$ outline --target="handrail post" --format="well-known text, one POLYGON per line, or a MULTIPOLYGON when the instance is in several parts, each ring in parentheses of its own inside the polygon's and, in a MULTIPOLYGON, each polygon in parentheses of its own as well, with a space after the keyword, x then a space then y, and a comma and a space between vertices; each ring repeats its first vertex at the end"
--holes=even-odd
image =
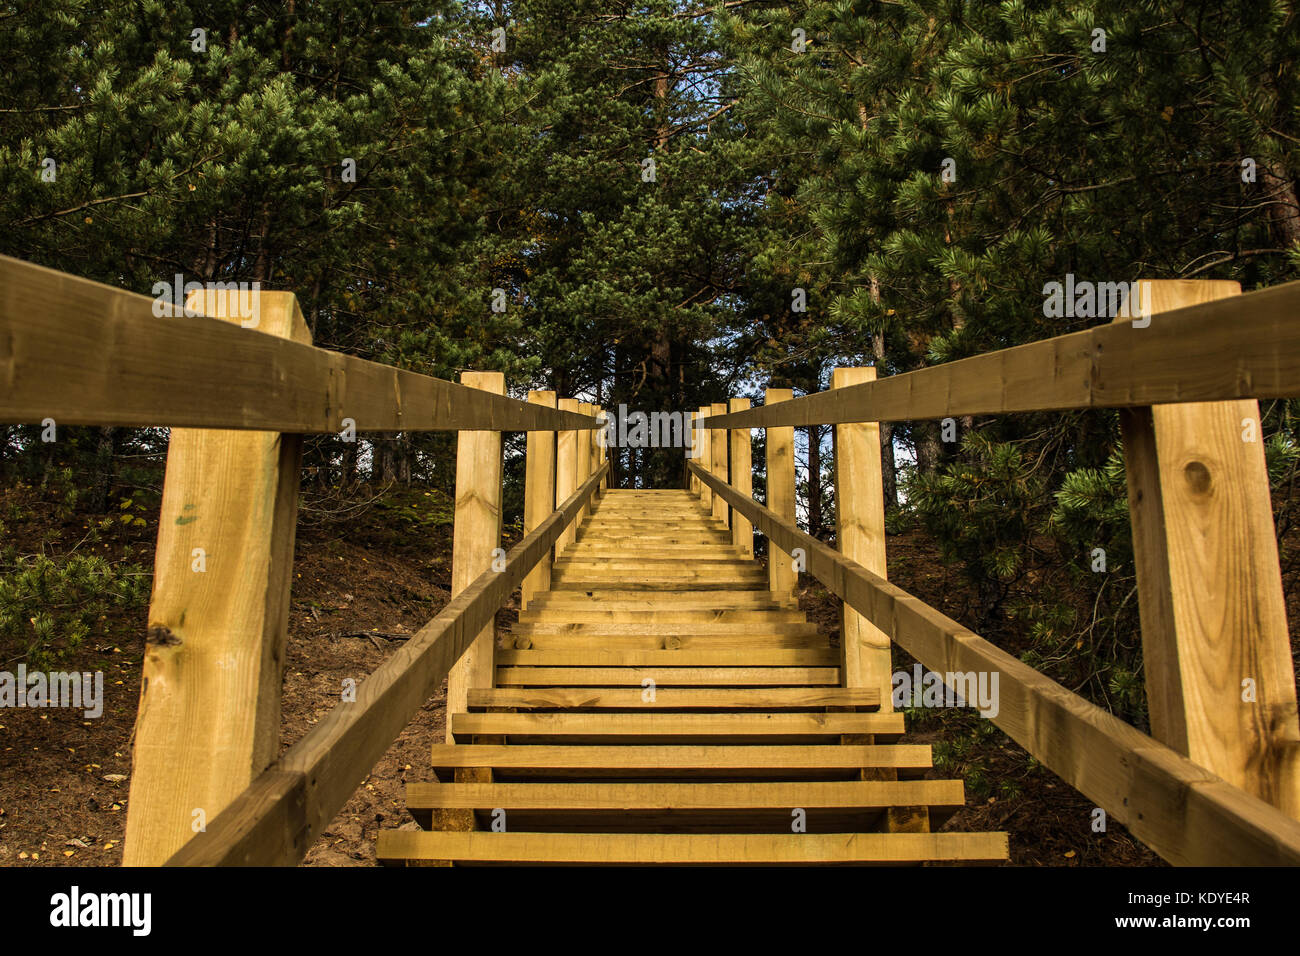
MULTIPOLYGON (((578 477, 578 432, 574 430, 557 432, 556 469, 556 482, 555 501, 564 502, 577 490, 581 483, 578 477)), ((562 557, 564 550, 576 541, 577 520, 565 528, 557 540, 554 549, 554 560, 562 557)), ((563 398, 558 401, 558 408, 563 411, 579 412, 579 402, 572 398, 563 398)))
MULTIPOLYGON (((715 428, 710 430, 711 442, 711 469, 713 474, 725 482, 728 475, 728 432, 721 428, 715 428)), ((713 495, 712 516, 729 526, 729 507, 720 496, 713 495)), ((711 416, 720 416, 726 414, 727 408, 726 403, 715 403, 710 406, 711 416)))
MULTIPOLYGON (((549 431, 529 431, 526 440, 524 522, 524 535, 534 531, 556 508, 556 433, 549 431)), ((550 589, 551 563, 545 560, 538 563, 525 577, 521 587, 521 610, 525 609, 534 594, 550 589)), ((556 392, 552 391, 529 391, 528 402, 551 408, 557 408, 556 392)))
MULTIPOLYGON (((243 791, 275 758, 279 748, 281 691, 302 452, 302 437, 279 432, 173 428, 168 449, 134 749, 124 853, 126 866, 149 866, 163 863, 243 791)), ((312 338, 293 293, 253 292, 257 331, 307 344, 312 338)), ((211 317, 246 325, 239 299, 249 293, 203 290, 191 296, 186 307, 211 317)))
MULTIPOLYGON (((781 517, 794 523, 796 514, 796 500, 794 446, 794 428, 790 426, 766 428, 766 506, 781 517)), ((795 596, 798 580, 791 556, 776 546, 769 537, 768 546, 769 589, 784 600, 795 596)), ((793 399, 793 390, 788 388, 767 388, 763 399, 768 405, 793 399)))
MULTIPOLYGON (((451 595, 455 596, 491 566, 501 542, 502 439, 501 432, 461 430, 458 436, 451 595)), ((455 743, 452 733, 453 716, 468 711, 468 694, 471 689, 490 688, 494 684, 495 627, 490 623, 477 636, 449 672, 446 711, 446 738, 448 743, 455 743)), ((497 394, 505 394, 505 382, 503 373, 467 371, 460 375, 461 384, 497 394)))
MULTIPOLYGON (((833 460, 838 551, 882 578, 887 577, 884 501, 879 431, 879 422, 835 425, 833 429, 833 460)), ((874 687, 881 693, 881 712, 892 711, 892 663, 889 636, 845 603, 842 609, 841 651, 843 684, 847 687, 874 687)), ((837 368, 832 371, 830 387, 834 389, 876 380, 876 369, 872 367, 837 368)))
MULTIPOLYGON (((603 437, 606 433, 604 427, 598 426, 591 431, 592 444, 592 468, 593 472, 599 469, 605 462, 607 455, 606 441, 603 437)), ((604 476, 597 487, 596 497, 600 497, 608 486, 608 477, 604 476)), ((595 405, 593 415, 599 420, 603 420, 604 410, 601 405, 595 405)))
MULTIPOLYGON (((689 420, 691 447, 687 449, 687 460, 698 460, 703 434, 698 411, 690 411, 689 420)), ((702 482, 687 468, 688 486, 691 493, 699 497, 702 482)))
MULTIPOLYGON (((592 432, 586 430, 577 432, 577 486, 581 486, 594 472, 592 432)), ((579 413, 588 416, 594 415, 595 405, 591 403, 581 402, 578 408, 579 413)), ((584 503, 577 520, 579 527, 590 515, 591 507, 590 503, 584 503)))
MULTIPOLYGON (((740 428, 729 431, 730 456, 730 484, 746 497, 752 497, 752 458, 751 433, 749 428, 740 428)), ((733 507, 731 514, 732 545, 739 548, 745 558, 753 558, 753 532, 752 523, 733 507)), ((728 412, 744 411, 750 407, 750 399, 733 398, 728 401, 728 412)))
MULTIPOLYGON (((699 454, 698 463, 706 471, 712 473, 712 433, 708 426, 707 420, 711 415, 711 406, 701 406, 698 410, 697 417, 698 429, 696 435, 696 439, 699 444, 699 454)), ((713 507, 713 491, 703 482, 698 482, 700 500, 707 513, 711 514, 713 507)))
MULTIPOLYGON (((1138 584, 1144 663, 1152 736, 1229 782, 1300 819, 1300 723, 1258 403, 1256 399, 1159 405, 1120 410, 1138 584)), ((1237 282, 1206 280, 1150 281, 1146 307, 1158 325, 1159 313, 1241 293, 1237 282)), ((1137 339, 1147 331, 1136 322, 1128 334, 1137 339)))

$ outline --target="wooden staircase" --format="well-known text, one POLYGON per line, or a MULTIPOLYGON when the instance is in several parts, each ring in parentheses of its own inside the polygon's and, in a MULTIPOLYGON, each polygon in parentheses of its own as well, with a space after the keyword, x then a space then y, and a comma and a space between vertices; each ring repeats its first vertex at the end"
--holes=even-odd
POLYGON ((469 692, 469 712, 449 715, 454 743, 433 746, 436 783, 408 784, 407 804, 424 831, 381 831, 377 857, 386 864, 884 864, 1004 861, 1009 854, 1005 833, 932 832, 965 803, 961 780, 923 780, 931 765, 930 746, 896 744, 904 729, 902 714, 879 711, 878 691, 841 686, 839 657, 788 596, 771 593, 764 569, 732 545, 728 531, 689 491, 607 490, 553 567, 551 587, 531 600, 496 659, 496 687, 469 692))

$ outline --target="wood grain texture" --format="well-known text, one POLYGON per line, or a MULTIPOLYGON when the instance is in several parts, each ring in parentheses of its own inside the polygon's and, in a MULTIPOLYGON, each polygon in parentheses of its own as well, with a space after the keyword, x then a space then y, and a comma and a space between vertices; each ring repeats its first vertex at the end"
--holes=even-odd
MULTIPOLYGON (((125 865, 158 865, 192 837, 194 825, 212 820, 274 760, 279 746, 280 699, 301 466, 301 437, 268 432, 174 429, 169 442, 134 748, 124 859, 125 865)), ((259 293, 258 309, 265 334, 311 341, 295 297, 287 293, 259 293)), ((238 325, 240 317, 235 297, 208 293, 194 295, 187 304, 238 325)))
MULTIPOLYGON (((728 433, 725 429, 713 428, 710 432, 710 463, 713 474, 725 480, 728 473, 728 433)), ((729 528, 729 510, 726 503, 714 497, 711 512, 713 518, 720 521, 729 528)), ((711 419, 725 414, 727 410, 726 403, 713 403, 710 407, 711 419)))
POLYGON ((349 418, 361 432, 480 429, 514 431, 594 428, 595 421, 327 350, 268 333, 266 327, 242 328, 209 315, 159 318, 154 315, 154 299, 0 255, 0 422, 37 423, 49 416, 61 425, 156 426, 261 430, 294 433, 338 433, 349 418))
MULTIPOLYGON (((493 553, 501 543, 502 435, 497 431, 461 431, 458 436, 451 592, 454 597, 493 565, 493 553)), ((468 691, 492 686, 494 674, 495 633, 493 624, 489 622, 452 668, 448 680, 446 713, 451 714, 465 711, 468 691)), ((496 394, 504 394, 505 382, 503 373, 466 371, 461 374, 462 384, 496 394)))
MULTIPOLYGON (((1152 735, 1229 782, 1300 819, 1300 720, 1258 402, 1251 400, 1197 402, 1124 410, 1121 416, 1138 579, 1144 657, 1152 735)), ((1193 281, 1152 281, 1153 328, 1164 311, 1231 296, 1240 300, 1237 282, 1193 281)))
MULTIPOLYGON (((768 427, 766 431, 766 491, 768 508, 792 522, 796 519, 796 490, 793 427, 768 427)), ((793 595, 797 590, 798 576, 794 569, 791 554, 769 539, 768 556, 769 591, 782 595, 793 595)), ((792 400, 792 389, 769 389, 765 390, 765 407, 792 400)))
MULTIPOLYGON (((734 429, 729 432, 729 483, 744 495, 752 495, 752 445, 750 428, 734 429)), ((732 544, 741 551, 742 557, 753 558, 753 528, 747 518, 733 510, 731 514, 732 544)), ((733 398, 729 400, 727 408, 729 412, 741 411, 750 407, 750 399, 733 398)))
POLYGON ((573 521, 581 504, 593 495, 608 466, 604 466, 541 524, 510 551, 503 572, 486 571, 448 603, 434 619, 394 652, 374 673, 357 687, 355 703, 340 703, 222 812, 167 861, 167 865, 295 865, 402 730, 439 687, 454 664, 530 569, 547 556, 561 530, 573 521))
POLYGON ((500 864, 670 866, 702 865, 729 866, 922 863, 928 861, 994 862, 1007 859, 1007 837, 1004 833, 846 834, 568 834, 546 833, 439 833, 381 830, 377 851, 381 862, 420 859, 450 860, 458 864, 491 863, 500 864))
MULTIPOLYGON (((712 473, 712 438, 710 418, 712 415, 711 406, 701 406, 697 412, 696 419, 698 427, 697 438, 699 453, 697 460, 700 465, 712 473)), ((705 512, 711 516, 713 508, 713 496, 709 486, 700 483, 697 488, 705 512)))
POLYGON ((762 505, 742 497, 691 463, 692 471, 750 517, 758 529, 784 548, 806 547, 809 572, 931 670, 941 673, 996 672, 1000 675, 999 711, 993 722, 1040 761, 1089 798, 1167 861, 1179 865, 1300 865, 1300 823, 1269 804, 1232 785, 1066 689, 944 615, 803 532, 762 505))
MULTIPOLYGON (((557 437, 556 468, 556 501, 563 501, 583 483, 579 480, 578 442, 579 434, 576 430, 558 432, 557 437)), ((555 545, 555 558, 560 557, 567 548, 576 540, 577 522, 565 528, 555 545)), ((558 410, 576 413, 580 404, 576 399, 562 398, 558 400, 558 410)))
MULTIPOLYGON (((524 523, 523 528, 526 534, 536 529, 555 508, 556 496, 556 433, 547 431, 533 431, 528 433, 526 441, 524 523)), ((527 608, 535 593, 550 590, 550 561, 542 561, 525 578, 521 586, 521 609, 527 608)), ((555 391, 529 391, 528 402, 551 408, 558 407, 555 391)))
MULTIPOLYGON (((576 436, 576 451, 577 455, 576 480, 578 484, 584 483, 594 469, 593 460, 593 433, 579 431, 576 436)), ((575 527, 580 528, 586 521, 590 513, 590 504, 586 504, 580 511, 575 527)), ((578 409, 579 413, 585 416, 594 416, 595 405, 591 403, 579 403, 578 409)))
MULTIPOLYGON (((882 577, 887 578, 885 517, 879 430, 878 422, 839 424, 833 428, 833 453, 838 548, 843 554, 882 577)), ((892 709, 891 691, 893 670, 889 637, 850 606, 844 605, 841 612, 841 638, 842 670, 845 686, 877 687, 882 695, 882 709, 892 709)), ((833 369, 830 387, 836 389, 876 380, 876 369, 871 367, 833 369)))

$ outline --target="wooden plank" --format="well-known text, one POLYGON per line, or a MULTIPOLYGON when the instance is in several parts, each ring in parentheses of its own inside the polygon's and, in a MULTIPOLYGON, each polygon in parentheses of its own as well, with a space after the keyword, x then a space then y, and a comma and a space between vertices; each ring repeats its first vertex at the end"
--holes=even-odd
MULTIPOLYGON (((463 431, 459 433, 456 467, 456 491, 453 539, 452 596, 458 594, 493 565, 493 553, 501 544, 502 443, 500 431, 463 431)), ((451 714, 466 711, 466 696, 470 690, 491 687, 495 673, 494 654, 496 642, 494 624, 489 622, 451 669, 448 679, 446 713, 451 714)), ((466 371, 461 374, 462 384, 498 394, 504 394, 505 382, 503 373, 466 371)))
POLYGON ((725 771, 775 775, 784 771, 856 771, 864 767, 885 767, 910 772, 927 771, 933 765, 930 745, 893 744, 885 746, 685 745, 519 745, 435 744, 432 749, 432 767, 440 776, 459 767, 479 767, 515 771, 535 770, 558 775, 562 773, 610 771, 633 775, 640 771, 653 775, 693 772, 718 775, 725 771))
POLYGON ((767 591, 745 592, 730 591, 708 592, 697 591, 676 593, 672 592, 620 591, 603 589, 584 592, 551 591, 535 596, 533 608, 610 609, 635 609, 652 610, 668 608, 718 610, 754 608, 792 608, 792 603, 787 599, 783 602, 767 591))
POLYGON ((513 633, 537 638, 549 636, 576 636, 597 635, 602 636, 629 635, 653 633, 659 637, 677 634, 702 637, 723 635, 782 636, 816 637, 819 633, 815 624, 804 621, 790 623, 774 622, 763 624, 752 622, 683 622, 675 623, 643 621, 639 622, 543 623, 515 623, 513 633))
POLYGON ((827 649, 826 637, 818 635, 792 635, 754 631, 747 633, 699 634, 681 631, 667 635, 647 628, 644 632, 625 634, 591 633, 572 633, 528 636, 521 634, 512 636, 516 650, 582 650, 589 653, 605 650, 727 651, 731 653, 781 649, 827 649))
POLYGON ((270 334, 260 318, 257 327, 241 328, 214 316, 155 317, 155 299, 0 255, 0 422, 35 423, 51 416, 61 425, 208 427, 300 433, 338 433, 351 418, 359 431, 520 430, 594 427, 594 422, 416 373, 381 365, 270 334))
MULTIPOLYGON (((710 430, 710 464, 713 473, 724 480, 728 472, 728 431, 715 428, 710 430)), ((724 502, 715 498, 712 504, 711 514, 714 519, 720 521, 729 528, 729 510, 724 502)), ((710 407, 710 417, 714 418, 725 414, 727 410, 726 403, 713 403, 710 407)))
POLYGON ((1182 402, 1293 397, 1300 393, 1300 330, 1293 318, 1300 306, 1300 282, 1292 282, 1225 300, 1221 299, 1163 313, 1142 328, 1127 320, 832 391, 809 395, 782 406, 770 405, 726 416, 716 424, 728 428, 918 420, 1005 413, 1151 405, 1182 402))
MULTIPOLYGON (((534 530, 554 510, 556 501, 556 433, 548 431, 533 431, 528 433, 526 443, 524 526, 525 535, 534 530)), ((521 609, 527 608, 535 595, 550 588, 550 561, 542 561, 525 578, 521 586, 521 609)), ((528 402, 544 407, 557 408, 557 400, 555 391, 529 391, 528 402)))
POLYGON ((700 688, 670 688, 657 690, 653 700, 646 700, 641 688, 614 688, 556 687, 533 689, 497 688, 469 691, 469 708, 514 707, 532 709, 579 709, 660 710, 683 709, 753 710, 803 709, 829 707, 859 707, 876 710, 881 700, 875 689, 819 688, 746 688, 724 689, 700 688))
MULTIPOLYGON (((593 463, 592 452, 593 448, 592 433, 588 432, 578 432, 576 445, 577 461, 576 467, 577 483, 582 484, 593 471, 593 463)), ((588 502, 581 510, 575 527, 580 527, 590 518, 590 506, 588 502)), ((579 414, 590 416, 594 415, 595 407, 593 403, 579 403, 578 408, 579 414)))
MULTIPOLYGON (((729 469, 730 483, 746 496, 752 495, 752 447, 750 429, 734 429, 729 432, 729 469)), ((747 518, 733 511, 731 515, 732 545, 740 549, 742 556, 753 558, 753 528, 747 518)), ((729 412, 742 411, 750 407, 750 399, 734 398, 729 400, 727 408, 729 412)))
POLYGON ((537 647, 525 650, 503 649, 497 651, 498 665, 569 666, 723 666, 741 661, 752 666, 838 666, 838 656, 829 648, 805 648, 801 649, 748 647, 743 650, 711 649, 702 644, 694 648, 671 650, 656 648, 642 649, 537 647))
POLYGON ((376 852, 381 862, 421 859, 450 860, 457 864, 682 866, 691 865, 750 866, 785 866, 839 864, 915 864, 929 861, 996 862, 1008 859, 1008 843, 1004 833, 854 834, 642 834, 452 833, 380 830, 376 852))
MULTIPOLYGON (((839 424, 833 430, 835 497, 838 547, 842 553, 883 578, 887 577, 884 499, 878 422, 839 424)), ((846 686, 877 687, 882 693, 882 709, 892 709, 892 661, 889 637, 850 606, 843 604, 841 612, 841 637, 842 671, 846 686)), ((833 369, 830 388, 836 389, 876 380, 876 369, 871 367, 833 369)))
MULTIPOLYGON (((702 433, 698 421, 698 411, 689 412, 692 443, 687 452, 687 458, 699 458, 699 437, 702 433)), ((693 475, 689 475, 688 482, 688 489, 691 494, 697 497, 701 495, 701 487, 698 481, 693 475)))
POLYGON ((776 809, 784 826, 788 829, 792 807, 808 811, 831 810, 868 812, 906 804, 931 806, 952 812, 964 807, 963 784, 958 780, 914 780, 882 782, 840 781, 709 783, 620 782, 568 783, 445 784, 414 782, 406 785, 406 805, 412 812, 445 809, 488 811, 505 809, 508 821, 515 813, 543 811, 549 813, 621 814, 633 811, 642 820, 647 813, 660 813, 667 820, 680 814, 731 813, 776 809))
POLYGON ((658 686, 832 686, 839 685, 840 673, 838 667, 761 667, 727 666, 693 667, 688 666, 651 668, 583 666, 564 667, 530 666, 498 667, 496 687, 581 686, 644 686, 643 681, 652 680, 658 686))
MULTIPOLYGON (((794 451, 794 431, 792 427, 774 427, 766 430, 766 491, 768 506, 775 512, 793 522, 796 514, 796 485, 794 451)), ((794 570, 792 556, 769 540, 768 555, 768 572, 769 590, 778 594, 796 594, 799 576, 794 570)), ((792 389, 765 389, 765 404, 771 405, 792 400, 792 389)))
POLYGON ((903 734, 904 725, 901 713, 774 713, 752 712, 730 713, 524 713, 472 713, 453 716, 453 732, 464 741, 476 735, 501 735, 512 744, 532 740, 576 743, 580 741, 618 743, 666 741, 681 743, 728 742, 733 744, 779 740, 824 743, 848 734, 872 734, 876 743, 890 742, 903 734))
POLYGON ((356 701, 340 703, 208 825, 167 861, 167 865, 291 865, 298 862, 409 721, 437 690, 455 662, 501 606, 531 567, 546 556, 563 527, 575 519, 579 505, 593 494, 605 472, 606 465, 532 533, 510 551, 503 572, 484 572, 473 584, 455 596, 432 621, 388 657, 373 674, 356 688, 356 701), (283 839, 265 839, 271 817, 283 823, 283 839))
MULTIPOLYGON (((805 546, 809 559, 808 570, 929 669, 942 674, 974 672, 999 674, 999 711, 992 721, 1036 758, 1089 798, 1167 861, 1180 865, 1300 865, 1300 823, 1263 801, 1226 782, 1063 687, 927 605, 791 525, 752 499, 747 501, 725 485, 715 484, 714 490, 747 514, 761 532, 777 539, 786 547, 805 546)), ((691 462, 689 467, 704 483, 713 480, 691 462)))
MULTIPOLYGON (((174 429, 169 442, 134 748, 124 854, 126 866, 160 865, 193 835, 193 826, 211 821, 274 761, 279 745, 281 681, 288 619, 302 449, 301 437, 268 432, 174 429)), ((264 334, 311 342, 295 296, 287 293, 258 293, 256 305, 264 334)), ((241 314, 236 294, 197 293, 187 303, 238 327, 241 314)))
MULTIPOLYGON (((699 408, 696 417, 696 421, 698 429, 696 437, 699 453, 697 460, 701 467, 708 471, 712 472, 712 437, 708 420, 711 416, 711 407, 706 405, 699 408)), ((712 515, 712 492, 708 486, 701 484, 698 488, 702 505, 706 514, 712 515)))
MULTIPOLYGON (((1139 591, 1144 663, 1152 736, 1229 782, 1300 819, 1300 732, 1295 681, 1258 401, 1248 399, 1225 402, 1191 403, 1122 410, 1121 417, 1139 591)), ((1238 283, 1226 281, 1152 281, 1153 325, 1163 312, 1241 293, 1238 283)))
MULTIPOLYGON (((556 501, 564 500, 574 492, 582 483, 578 477, 578 431, 559 431, 557 436, 556 481, 556 501)), ((571 526, 566 528, 556 543, 554 557, 559 558, 576 540, 577 521, 571 526)), ((558 410, 576 413, 580 404, 575 399, 563 398, 558 400, 558 410)))
POLYGON ((531 609, 520 613, 519 623, 549 623, 567 625, 595 624, 604 622, 621 624, 651 622, 657 624, 706 623, 807 623, 806 615, 801 611, 789 609, 686 609, 667 604, 657 609, 640 607, 623 610, 588 610, 571 607, 531 609))

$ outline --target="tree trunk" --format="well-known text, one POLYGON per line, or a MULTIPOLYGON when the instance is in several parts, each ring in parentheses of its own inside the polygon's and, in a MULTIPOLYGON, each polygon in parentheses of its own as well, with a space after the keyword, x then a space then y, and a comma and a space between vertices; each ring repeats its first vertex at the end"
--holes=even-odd
POLYGON ((816 538, 821 538, 822 524, 821 442, 822 426, 814 425, 808 427, 808 479, 807 483, 808 495, 808 533, 816 538))
POLYGON ((102 513, 107 510, 109 494, 113 485, 116 447, 117 428, 113 427, 96 428, 98 434, 93 475, 87 503, 90 510, 94 513, 102 513))

